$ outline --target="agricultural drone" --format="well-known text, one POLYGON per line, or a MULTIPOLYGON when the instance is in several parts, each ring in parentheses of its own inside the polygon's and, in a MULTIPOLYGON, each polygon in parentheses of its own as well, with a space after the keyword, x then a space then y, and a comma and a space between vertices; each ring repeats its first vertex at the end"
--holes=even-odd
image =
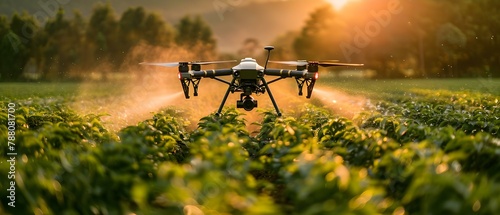
POLYGON ((220 116, 222 110, 230 93, 241 92, 240 98, 237 102, 237 108, 242 108, 247 111, 250 111, 257 107, 258 103, 252 96, 254 94, 259 95, 267 92, 278 116, 282 115, 270 89, 269 85, 277 81, 288 78, 295 78, 298 88, 299 97, 303 95, 302 91, 305 84, 307 91, 306 98, 310 98, 316 81, 319 77, 318 70, 319 66, 325 67, 340 66, 363 66, 363 64, 359 64, 339 63, 333 60, 315 61, 308 61, 304 60, 294 61, 269 61, 270 54, 274 47, 272 46, 266 46, 267 54, 267 59, 264 67, 260 66, 254 58, 245 58, 237 65, 231 68, 224 69, 202 70, 202 65, 229 63, 237 62, 235 60, 225 61, 204 61, 182 62, 156 63, 148 63, 144 62, 139 64, 146 65, 169 67, 178 67, 179 72, 178 74, 184 93, 186 99, 190 99, 189 91, 191 85, 194 91, 193 95, 198 97, 198 87, 202 78, 211 78, 228 85, 228 88, 223 98, 220 106, 216 114, 220 116), (267 68, 268 63, 272 63, 292 66, 296 66, 296 70, 284 69, 271 69, 267 68), (220 78, 222 76, 232 76, 232 81, 227 81, 220 78), (277 78, 270 81, 266 81, 265 76, 273 76, 277 78))

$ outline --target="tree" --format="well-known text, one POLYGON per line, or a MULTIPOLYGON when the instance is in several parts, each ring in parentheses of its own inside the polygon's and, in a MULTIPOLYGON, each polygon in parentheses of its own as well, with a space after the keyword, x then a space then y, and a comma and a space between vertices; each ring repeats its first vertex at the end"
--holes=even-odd
POLYGON ((169 24, 165 23, 159 15, 154 13, 147 14, 147 16, 144 24, 145 28, 143 32, 144 34, 144 39, 151 45, 159 46, 164 47, 170 47, 174 40, 174 32, 173 28, 169 24))
POLYGON ((192 18, 187 16, 174 28, 163 20, 158 14, 147 13, 143 7, 130 8, 123 13, 118 21, 110 4, 96 4, 88 21, 76 10, 72 19, 67 18, 63 9, 59 8, 55 16, 47 21, 41 30, 33 17, 26 13, 13 15, 10 20, 4 16, 0 16, 0 76, 1 80, 19 80, 28 61, 33 62, 45 80, 63 80, 72 79, 83 73, 79 71, 91 71, 99 66, 105 78, 106 73, 123 65, 125 66, 136 65, 139 60, 143 60, 145 52, 138 51, 133 48, 138 47, 148 51, 153 48, 160 52, 176 45, 184 46, 188 51, 196 54, 200 59, 215 54, 215 48, 216 42, 211 29, 199 16, 192 18), (130 63, 124 65, 125 59, 130 63))
POLYGON ((177 34, 175 38, 176 43, 181 46, 188 48, 188 49, 206 53, 215 53, 216 41, 213 35, 211 28, 202 20, 200 16, 196 16, 194 19, 189 16, 184 16, 179 22, 176 26, 177 34))
POLYGON ((10 23, 10 27, 11 31, 17 35, 22 41, 21 42, 27 46, 25 47, 31 48, 32 39, 38 30, 39 28, 36 22, 33 17, 28 14, 24 12, 20 15, 16 13, 13 15, 10 23))
POLYGON ((135 46, 143 42, 153 46, 159 46, 166 47, 170 46, 173 41, 174 32, 170 26, 165 23, 159 15, 152 13, 147 14, 141 6, 136 8, 130 8, 124 12, 119 22, 119 33, 121 41, 122 52, 126 54, 135 46))
POLYGON ((345 24, 337 15, 330 4, 326 6, 319 8, 310 14, 309 18, 302 29, 300 34, 296 39, 293 46, 298 57, 302 59, 330 59, 334 58, 336 59, 343 58, 342 53, 338 44, 345 40, 347 36, 345 33, 345 24))
POLYGON ((119 28, 119 33, 122 43, 121 43, 124 50, 128 51, 129 48, 137 44, 142 37, 143 32, 146 28, 145 24, 146 14, 145 10, 141 6, 136 8, 130 8, 125 11, 122 15, 120 21, 118 22, 119 28))
POLYGON ((173 42, 174 33, 171 26, 165 23, 159 15, 152 13, 147 13, 141 6, 136 8, 128 8, 123 14, 119 22, 119 32, 121 43, 121 51, 118 59, 121 65, 130 68, 137 65, 137 61, 143 60, 144 53, 138 50, 144 50, 137 47, 139 46, 164 47, 170 47, 173 42))
POLYGON ((443 72, 445 76, 449 77, 453 77, 457 75, 456 72, 461 73, 461 71, 456 69, 457 65, 457 61, 461 58, 463 52, 464 52, 467 41, 466 35, 457 27, 450 23, 443 24, 439 29, 438 28, 436 42, 439 47, 441 47, 440 52, 443 54, 439 56, 439 60, 442 64, 441 67, 443 72))
POLYGON ((61 8, 59 8, 54 19, 51 19, 46 23, 44 31, 45 31, 46 35, 49 35, 43 51, 44 64, 43 71, 44 75, 42 76, 46 79, 63 79, 68 78, 69 68, 70 63, 68 57, 70 57, 68 54, 70 49, 74 46, 74 38, 70 34, 70 22, 64 19, 64 10, 61 8))
POLYGON ((500 6, 493 0, 479 0, 474 2, 465 0, 445 0, 439 1, 433 0, 411 1, 374 0, 370 1, 353 1, 340 11, 336 13, 327 6, 316 10, 312 13, 293 44, 298 57, 309 59, 337 58, 364 62, 366 68, 375 70, 379 78, 402 77, 405 71, 413 70, 415 77, 458 77, 489 74, 500 74, 500 69, 492 69, 499 66, 496 62, 500 61, 499 44, 498 42, 500 19, 498 13, 500 6), (393 2, 400 4, 397 11, 390 12, 393 2), (344 49, 339 51, 334 48, 344 44, 344 49), (342 43, 347 41, 352 43, 342 43))
POLYGON ((0 69, 1 79, 4 81, 17 81, 21 79, 24 68, 26 64, 32 55, 33 44, 32 40, 38 29, 36 23, 32 17, 25 13, 19 16, 16 12, 12 17, 9 25, 7 26, 6 18, 0 18, 0 31, 3 35, 0 42, 1 51, 0 52, 0 69))
POLYGON ((0 81, 18 81, 21 79, 23 70, 29 58, 29 50, 22 42, 19 36, 12 31, 8 31, 3 37, 0 42, 0 81))
POLYGON ((90 19, 89 24, 87 31, 87 40, 92 46, 94 50, 94 59, 97 59, 97 64, 102 63, 107 61, 118 64, 116 60, 113 56, 118 55, 120 51, 119 36, 117 33, 117 21, 113 10, 109 4, 98 4, 94 9, 90 19))
POLYGON ((4 35, 7 34, 10 29, 9 27, 9 23, 7 17, 2 15, 0 17, 0 38, 3 38, 4 35))
MULTIPOLYGON (((9 50, 12 48, 7 46, 7 45, 11 44, 10 42, 5 44, 3 44, 3 40, 7 38, 7 34, 10 32, 9 23, 7 19, 7 17, 2 15, 1 17, 0 15, 0 45, 1 47, 0 52, 3 52, 5 48, 5 50, 9 50)), ((9 68, 8 67, 8 63, 0 58, 0 81, 5 81, 7 78, 9 73, 7 72, 11 69, 9 68)), ((5 53, 0 53, 0 56, 3 57, 5 53)))
POLYGON ((277 37, 271 44, 272 44, 277 48, 272 52, 273 59, 277 59, 288 60, 297 59, 295 50, 294 49, 295 38, 297 38, 300 34, 300 32, 293 31, 291 32, 286 32, 286 33, 282 35, 277 37))
POLYGON ((457 62, 458 66, 467 71, 470 75, 481 76, 500 77, 500 67, 498 63, 500 60, 500 53, 498 53, 500 46, 499 37, 500 39, 500 29, 497 27, 500 26, 500 16, 498 13, 500 6, 496 0, 478 0, 473 2, 465 1, 460 5, 460 11, 467 14, 467 16, 458 16, 454 18, 461 18, 453 23, 466 35, 467 41, 467 49, 462 52, 463 57, 457 62))
POLYGON ((118 32, 120 44, 120 51, 116 57, 118 62, 123 62, 123 60, 129 52, 133 47, 140 43, 143 37, 143 33, 147 27, 145 25, 146 13, 143 7, 137 7, 135 8, 128 8, 122 15, 118 23, 118 32))
POLYGON ((85 36, 85 31, 87 28, 87 24, 81 13, 77 10, 74 10, 73 13, 74 14, 73 19, 69 21, 70 26, 68 33, 73 40, 72 43, 74 44, 69 51, 70 57, 70 62, 72 66, 72 70, 77 71, 79 76, 83 75, 81 71, 82 71, 89 67, 86 65, 88 61, 86 58, 89 54, 91 56, 87 43, 85 36))

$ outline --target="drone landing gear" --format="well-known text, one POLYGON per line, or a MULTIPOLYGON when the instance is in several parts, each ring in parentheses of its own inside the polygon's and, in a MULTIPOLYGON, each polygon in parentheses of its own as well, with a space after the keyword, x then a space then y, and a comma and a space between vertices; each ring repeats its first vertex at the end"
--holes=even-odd
MULTIPOLYGON (((237 104, 239 109, 239 107, 243 108, 248 111, 253 109, 253 108, 257 106, 257 101, 253 99, 250 95, 246 95, 246 97, 243 93, 240 100, 237 104), (252 108, 249 107, 252 106, 252 108)), ((216 116, 220 117, 221 115, 222 110, 226 102, 230 92, 234 92, 234 88, 235 78, 233 78, 224 96, 220 106, 216 114, 216 116)), ((262 84, 265 88, 268 93, 270 98, 277 113, 278 118, 279 117, 283 116, 282 115, 275 100, 269 87, 268 84, 264 78, 261 78, 262 84)))
POLYGON ((194 90, 193 96, 198 96, 198 87, 201 80, 202 79, 180 79, 181 83, 184 93, 186 99, 188 99, 190 98, 189 93, 189 87, 192 83, 193 86, 193 90, 194 90))
POLYGON ((282 116, 282 114, 279 109, 276 102, 268 85, 268 84, 264 78, 261 78, 262 81, 268 93, 270 98, 277 113, 277 116, 280 117, 282 116))
POLYGON ((223 107, 225 104, 229 94, 231 91, 231 90, 233 87, 235 80, 234 78, 233 78, 224 96, 221 104, 216 114, 216 116, 220 117, 221 115, 221 114, 223 107))
POLYGON ((300 78, 296 78, 296 80, 298 87, 299 92, 299 96, 302 96, 303 94, 302 90, 304 85, 305 84, 307 88, 307 94, 306 98, 310 98, 312 94, 316 80, 314 79, 308 79, 300 78))

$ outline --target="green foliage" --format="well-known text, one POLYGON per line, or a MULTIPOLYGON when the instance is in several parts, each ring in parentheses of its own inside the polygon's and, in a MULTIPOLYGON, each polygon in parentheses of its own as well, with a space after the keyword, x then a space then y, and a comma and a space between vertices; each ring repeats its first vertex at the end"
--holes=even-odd
POLYGON ((186 143, 188 137, 184 128, 186 122, 176 117, 165 111, 158 113, 152 119, 144 121, 135 126, 130 126, 121 130, 119 134, 120 139, 123 145, 130 145, 130 150, 138 150, 137 160, 150 160, 147 162, 156 163, 164 161, 170 161, 183 162, 188 155, 188 149, 186 143))
MULTIPOLYGON (((333 114, 326 110, 312 105, 305 105, 289 115, 278 118, 272 111, 264 111, 262 120, 256 123, 261 129, 255 134, 250 134, 241 113, 232 108, 224 110, 221 116, 211 114, 201 119, 196 129, 189 132, 184 114, 173 109, 162 110, 143 122, 122 129, 117 135, 110 132, 103 126, 99 115, 80 116, 66 106, 64 99, 30 99, 16 103, 17 185, 16 208, 0 208, 4 214, 59 213, 82 214, 333 214, 494 214, 499 210, 500 200, 497 194, 500 190, 500 140, 496 129, 497 121, 488 114, 497 114, 498 101, 492 95, 438 91, 413 91, 410 98, 394 96, 379 103, 353 121, 333 114), (472 128, 464 127, 467 122, 472 128)), ((0 116, 0 139, 6 139, 8 115, 4 111, 0 116)), ((0 166, 0 171, 8 172, 10 165, 4 161, 0 166)), ((0 184, 1 195, 7 196, 5 184, 0 184)), ((6 148, 1 148, 0 153, 6 154, 6 148)))
POLYGON ((217 213, 226 214, 280 214, 273 204, 270 198, 260 194, 256 191, 257 181, 248 173, 252 167, 252 161, 248 159, 248 154, 242 146, 250 141, 243 121, 239 118, 240 114, 233 109, 224 113, 219 117, 212 115, 205 117, 200 121, 199 126, 189 137, 189 150, 191 155, 189 164, 177 165, 169 162, 160 164, 157 172, 158 178, 150 183, 137 185, 134 189, 135 194, 134 198, 139 204, 141 211, 156 214, 176 214, 197 213, 201 211, 207 214, 217 213))
POLYGON ((413 132, 424 132, 426 125, 432 128, 449 126, 462 131, 468 134, 475 134, 481 132, 486 132, 496 137, 499 137, 500 121, 497 117, 500 115, 499 102, 498 97, 491 95, 483 95, 467 93, 451 93, 447 91, 437 91, 418 90, 414 96, 396 97, 390 102, 383 101, 376 105, 377 111, 384 114, 377 116, 373 116, 364 123, 363 127, 378 127, 387 130, 390 136, 397 139, 402 137, 404 141, 408 141, 415 137, 417 142, 426 136, 418 135, 412 138, 413 132), (390 121, 382 115, 392 115, 390 121))
MULTIPOLYGON (((19 214, 29 214, 39 211, 46 213, 53 213, 57 211, 72 213, 80 212, 89 214, 91 210, 102 211, 103 204, 114 197, 103 194, 109 186, 105 176, 105 168, 98 160, 98 148, 109 142, 116 141, 116 136, 108 132, 101 123, 98 116, 79 116, 63 105, 58 104, 61 100, 41 100, 37 101, 28 101, 16 104, 17 108, 16 117, 16 146, 17 158, 16 179, 18 186, 18 196, 16 196, 16 203, 25 207, 16 207, 12 213, 19 214)), ((7 115, 2 111, 1 123, 2 139, 7 139, 6 135, 7 115)), ((0 167, 4 171, 8 171, 9 165, 4 162, 0 167)), ((6 155, 6 148, 2 148, 1 153, 6 155)), ((107 209, 116 209, 117 205, 111 206, 107 209)), ((7 102, 2 102, 2 106, 7 106, 7 102)))
POLYGON ((293 207, 292 214, 326 214, 330 213, 341 214, 375 214, 384 212, 390 205, 382 203, 388 201, 385 197, 384 191, 379 188, 372 186, 365 169, 350 168, 344 165, 342 158, 331 153, 310 153, 304 152, 294 161, 281 170, 280 174, 286 182, 286 187, 285 194, 288 196, 293 207))

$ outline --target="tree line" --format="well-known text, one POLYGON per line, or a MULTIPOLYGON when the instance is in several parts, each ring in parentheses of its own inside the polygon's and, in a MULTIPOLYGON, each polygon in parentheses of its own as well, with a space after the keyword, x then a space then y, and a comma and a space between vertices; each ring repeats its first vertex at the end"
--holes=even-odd
MULTIPOLYGON (((500 5, 494 0, 419 0, 372 0, 368 1, 352 1, 341 10, 337 11, 327 5, 314 11, 299 30, 277 37, 273 45, 277 47, 272 57, 276 59, 338 59, 344 61, 365 63, 364 69, 373 71, 375 78, 428 77, 500 77, 500 45, 498 41, 500 32, 500 5)), ((137 62, 149 59, 154 60, 152 50, 158 49, 189 53, 189 58, 206 59, 215 56, 230 58, 238 55, 216 53, 216 42, 211 29, 200 17, 185 16, 176 24, 165 22, 158 14, 146 12, 142 7, 129 8, 118 17, 109 4, 97 4, 88 20, 75 10, 73 17, 68 17, 63 9, 59 9, 56 15, 42 26, 33 16, 26 13, 15 14, 10 17, 0 16, 0 81, 16 81, 24 79, 23 72, 36 71, 40 80, 57 80, 80 79, 93 70, 108 71, 121 71, 124 66, 137 66, 137 62), (142 47, 141 51, 135 53, 136 47, 142 47), (107 70, 100 69, 103 65, 107 66, 107 70)), ((246 39, 244 49, 256 49, 257 42, 246 39)))
POLYGON ((38 80, 78 80, 85 77, 86 73, 103 65, 107 65, 110 71, 119 71, 127 61, 132 61, 134 65, 139 61, 144 59, 148 49, 154 47, 158 48, 187 47, 203 51, 195 52, 199 55, 210 53, 215 53, 216 43, 211 28, 198 16, 185 16, 175 25, 165 22, 159 14, 149 13, 142 7, 129 8, 118 17, 109 4, 98 4, 94 8, 89 19, 85 19, 78 11, 74 11, 73 17, 67 17, 64 10, 60 8, 55 16, 42 25, 36 21, 36 17, 26 13, 12 15, 10 19, 5 16, 0 16, 0 81, 18 81, 27 79, 23 75, 31 70, 40 76, 38 80), (130 53, 138 46, 146 46, 142 52, 131 57, 130 53))
POLYGON ((500 13, 500 4, 495 0, 421 0, 417 1, 405 0, 371 0, 369 1, 354 1, 338 12, 327 6, 318 9, 312 13, 304 26, 294 39, 287 44, 295 51, 296 57, 307 59, 326 59, 335 58, 352 62, 361 62, 366 64, 365 68, 375 71, 375 77, 382 78, 417 77, 500 77, 500 13))

